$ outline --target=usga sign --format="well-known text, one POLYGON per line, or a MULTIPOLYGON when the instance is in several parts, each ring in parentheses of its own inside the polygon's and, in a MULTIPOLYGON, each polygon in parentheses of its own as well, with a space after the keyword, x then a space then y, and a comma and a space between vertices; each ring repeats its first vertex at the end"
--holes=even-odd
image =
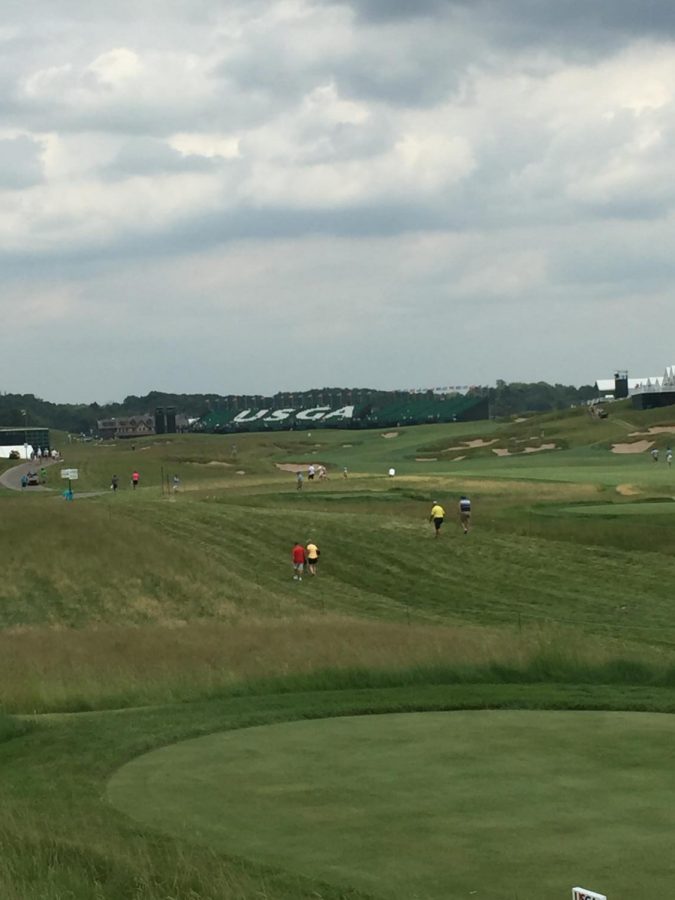
POLYGON ((293 418, 298 421, 305 422, 352 419, 355 407, 350 405, 333 410, 330 406, 322 406, 297 410, 293 408, 273 409, 247 409, 240 412, 233 418, 232 422, 241 424, 259 421, 267 423, 279 423, 293 418))
POLYGON ((607 900, 606 895, 578 887, 572 889, 572 900, 607 900))

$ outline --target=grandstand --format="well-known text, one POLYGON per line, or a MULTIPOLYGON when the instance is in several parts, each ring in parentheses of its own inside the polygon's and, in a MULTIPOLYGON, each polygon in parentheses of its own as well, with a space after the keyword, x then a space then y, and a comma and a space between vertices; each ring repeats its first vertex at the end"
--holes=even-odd
POLYGON ((331 388, 295 394, 280 393, 270 397, 227 397, 225 403, 198 420, 192 427, 195 431, 215 433, 286 430, 326 427, 351 429, 393 427, 430 423, 477 420, 488 418, 488 398, 479 394, 439 393, 433 390, 388 392, 363 389, 348 389, 331 388))
POLYGON ((666 368, 663 376, 641 379, 636 385, 631 387, 630 394, 634 408, 639 409, 649 409, 666 406, 675 405, 675 366, 670 365, 666 368))

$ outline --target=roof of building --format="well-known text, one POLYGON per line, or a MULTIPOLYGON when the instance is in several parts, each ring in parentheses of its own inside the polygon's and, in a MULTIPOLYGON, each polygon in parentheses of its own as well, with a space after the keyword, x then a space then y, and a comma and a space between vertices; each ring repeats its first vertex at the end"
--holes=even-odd
MULTIPOLYGON (((632 390, 649 382, 652 384, 663 382, 663 378, 659 376, 648 376, 650 377, 632 378, 628 378, 628 389, 632 390)), ((604 393, 610 393, 614 391, 616 386, 616 378, 598 379, 595 384, 599 392, 604 393)))

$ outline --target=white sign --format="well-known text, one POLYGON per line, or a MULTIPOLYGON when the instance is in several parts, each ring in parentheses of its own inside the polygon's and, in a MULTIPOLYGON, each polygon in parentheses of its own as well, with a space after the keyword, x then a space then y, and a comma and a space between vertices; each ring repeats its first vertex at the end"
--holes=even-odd
POLYGON ((75 468, 76 469, 61 469, 61 477, 64 479, 73 480, 77 480, 79 477, 79 470, 75 468))
POLYGON ((355 406, 349 405, 334 410, 329 406, 323 406, 303 409, 287 408, 272 410, 267 408, 256 410, 249 408, 238 413, 232 421, 236 423, 249 423, 261 420, 265 422, 282 422, 294 417, 300 421, 325 421, 333 419, 341 420, 353 418, 355 406))
POLYGON ((607 900, 606 895, 595 892, 579 887, 572 888, 572 900, 607 900))

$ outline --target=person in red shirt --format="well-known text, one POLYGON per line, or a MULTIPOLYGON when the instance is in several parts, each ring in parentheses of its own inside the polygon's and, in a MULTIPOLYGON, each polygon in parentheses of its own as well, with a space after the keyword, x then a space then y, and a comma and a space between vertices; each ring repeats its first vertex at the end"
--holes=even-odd
POLYGON ((296 541, 293 547, 292 553, 293 571, 294 569, 293 580, 302 581, 302 576, 305 566, 305 548, 296 541))
POLYGON ((135 491, 139 483, 140 476, 138 472, 139 471, 134 471, 132 475, 132 486, 135 491))

